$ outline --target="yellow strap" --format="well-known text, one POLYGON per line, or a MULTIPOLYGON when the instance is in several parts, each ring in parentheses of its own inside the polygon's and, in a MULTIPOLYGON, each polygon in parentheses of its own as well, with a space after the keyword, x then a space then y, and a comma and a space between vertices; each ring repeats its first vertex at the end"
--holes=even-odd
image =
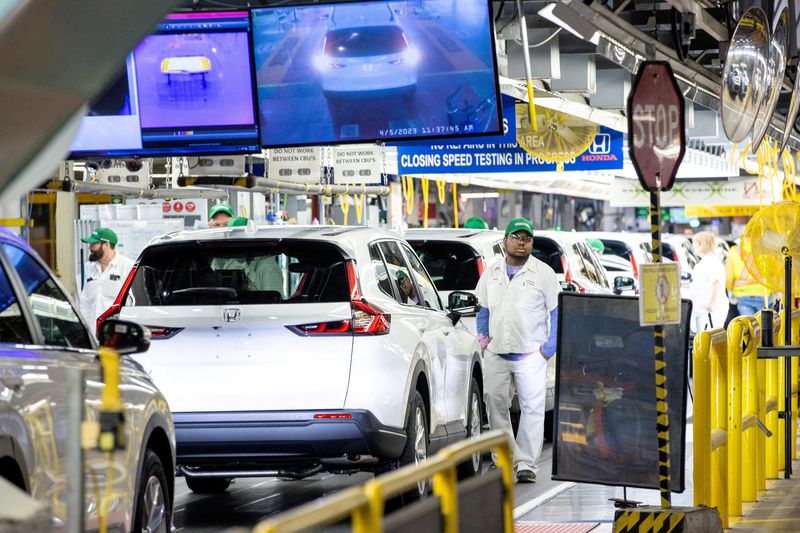
POLYGON ((403 195, 404 195, 406 202, 406 211, 409 216, 413 213, 414 205, 414 188, 413 177, 409 175, 404 175, 402 178, 403 195))
POLYGON ((429 198, 429 179, 423 176, 421 179, 422 194, 423 202, 423 227, 428 229, 428 220, 429 198))
POLYGON ((356 215, 357 223, 360 224, 362 223, 364 203, 365 193, 360 194, 355 194, 353 195, 355 206, 356 215))
POLYGON ((347 222, 350 205, 349 204, 349 195, 345 194, 339 194, 340 209, 341 209, 343 216, 343 225, 347 227, 347 222))
POLYGON ((458 210, 457 184, 453 182, 452 187, 452 191, 454 207, 454 227, 459 229, 458 210))
POLYGON ((446 181, 442 178, 436 178, 436 182, 438 193, 438 199, 440 204, 444 205, 446 202, 446 181))

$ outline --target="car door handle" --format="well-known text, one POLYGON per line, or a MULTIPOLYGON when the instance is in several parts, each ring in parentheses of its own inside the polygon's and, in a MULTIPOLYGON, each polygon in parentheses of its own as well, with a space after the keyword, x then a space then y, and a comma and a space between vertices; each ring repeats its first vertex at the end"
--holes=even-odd
POLYGON ((22 378, 18 376, 11 374, 4 374, 0 376, 0 382, 6 387, 14 392, 18 392, 24 388, 24 382, 22 378))

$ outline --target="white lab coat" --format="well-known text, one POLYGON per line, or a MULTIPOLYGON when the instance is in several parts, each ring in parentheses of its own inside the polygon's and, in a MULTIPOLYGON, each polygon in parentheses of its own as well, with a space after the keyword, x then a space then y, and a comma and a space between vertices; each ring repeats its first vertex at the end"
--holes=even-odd
POLYGON ((125 281, 130 271, 134 265, 134 261, 117 252, 105 271, 101 270, 99 262, 91 262, 87 274, 87 281, 80 295, 80 309, 90 328, 94 332, 96 328, 96 319, 113 304, 125 281))

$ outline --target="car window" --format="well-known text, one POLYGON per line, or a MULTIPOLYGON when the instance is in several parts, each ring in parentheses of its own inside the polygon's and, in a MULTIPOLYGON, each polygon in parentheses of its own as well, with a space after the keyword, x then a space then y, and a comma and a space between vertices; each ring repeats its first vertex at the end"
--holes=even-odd
POLYGON ((279 240, 253 240, 231 242, 207 241, 184 242, 147 248, 143 253, 125 305, 136 306, 154 306, 313 303, 347 302, 350 298, 349 284, 344 257, 337 247, 319 241, 283 239, 279 240))
POLYGON ((456 290, 475 290, 480 275, 478 264, 478 255, 471 246, 465 243, 445 241, 408 241, 414 250, 432 279, 437 289, 449 291, 456 290))
POLYGON ((397 26, 371 26, 355 27, 331 30, 326 33, 324 50, 326 56, 342 58, 349 57, 364 57, 400 53, 406 50, 408 46, 403 31, 397 26))
POLYGON ((505 252, 501 244, 503 242, 501 241, 498 242, 493 244, 492 248, 494 253, 496 256, 505 257, 505 252))
POLYGON ((369 247, 370 256, 380 290, 392 298, 397 299, 397 297, 393 291, 391 282, 388 271, 382 257, 377 244, 371 244, 369 247))
POLYGON ((552 268, 556 274, 564 274, 564 265, 562 262, 562 252, 558 245, 550 238, 534 236, 533 242, 532 255, 552 268))
POLYGON ((93 347, 88 333, 79 316, 63 293, 49 274, 29 253, 16 246, 8 244, 2 244, 4 249, 10 261, 14 266, 20 278, 27 293, 32 310, 41 328, 45 344, 51 346, 58 346, 90 349, 93 347))
POLYGON ((407 258, 412 270, 416 282, 423 296, 423 301, 425 306, 438 310, 443 310, 438 297, 438 293, 434 284, 416 254, 407 246, 403 245, 407 258))
POLYGON ((9 279, 6 273, 0 265, 0 343, 11 343, 30 344, 32 341, 28 327, 15 294, 11 287, 9 279))
POLYGON ((604 246, 604 255, 615 255, 628 261, 632 261, 632 252, 630 246, 624 242, 621 241, 603 238, 604 239, 600 239, 604 246))
POLYGON ((416 285, 413 281, 410 270, 396 242, 390 241, 381 241, 379 245, 389 271, 389 277, 400 298, 401 303, 422 305, 423 301, 418 295, 416 285))
POLYGON ((591 247, 585 245, 586 253, 587 267, 595 272, 595 276, 599 285, 606 288, 610 288, 604 268, 601 264, 597 255, 591 247))
POLYGON ((573 243, 572 248, 575 258, 575 262, 578 266, 578 269, 581 275, 586 278, 593 282, 597 282, 595 274, 587 267, 587 263, 584 251, 582 249, 578 243, 573 243))

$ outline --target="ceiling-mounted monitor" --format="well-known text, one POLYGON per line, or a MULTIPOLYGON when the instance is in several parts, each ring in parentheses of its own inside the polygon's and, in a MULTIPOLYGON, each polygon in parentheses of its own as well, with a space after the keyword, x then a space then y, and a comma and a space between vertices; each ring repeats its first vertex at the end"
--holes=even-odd
POLYGON ((150 36, 145 38, 127 58, 125 66, 106 89, 89 105, 89 109, 71 146, 70 158, 176 155, 259 152, 260 148, 257 113, 255 109, 249 15, 247 11, 179 13, 168 15, 150 36))
POLYGON ((432 0, 390 1, 383 0, 251 9, 255 64, 262 144, 271 147, 496 134, 501 131, 498 85, 490 4, 489 0, 432 0))

